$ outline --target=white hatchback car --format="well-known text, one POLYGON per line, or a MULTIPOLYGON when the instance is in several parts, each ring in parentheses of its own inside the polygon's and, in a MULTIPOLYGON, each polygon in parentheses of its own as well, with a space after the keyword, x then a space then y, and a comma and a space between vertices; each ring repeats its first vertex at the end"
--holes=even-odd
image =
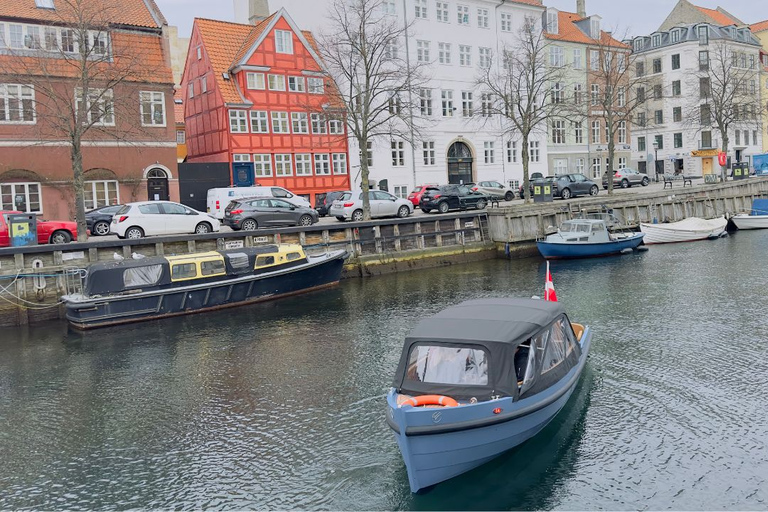
MULTIPOLYGON (((369 192, 369 197, 371 213, 372 218, 394 216, 402 218, 409 216, 413 211, 413 203, 407 199, 399 198, 385 191, 373 190, 369 192)), ((335 216, 340 221, 351 220, 356 222, 363 221, 363 200, 362 191, 346 191, 336 200, 332 204, 329 210, 329 215, 335 216)))
POLYGON ((218 232, 220 228, 220 222, 211 216, 178 203, 166 201, 148 201, 142 202, 128 203, 114 214, 110 228, 110 232, 121 238, 136 239, 153 235, 166 235, 190 233, 200 234, 214 232, 218 232))

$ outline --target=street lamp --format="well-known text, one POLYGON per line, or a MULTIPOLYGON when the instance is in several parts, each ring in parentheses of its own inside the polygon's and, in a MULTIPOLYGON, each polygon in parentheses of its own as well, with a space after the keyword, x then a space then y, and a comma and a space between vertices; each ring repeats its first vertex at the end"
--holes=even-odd
POLYGON ((658 158, 658 153, 659 145, 657 140, 654 140, 653 144, 654 154, 654 162, 655 178, 657 183, 659 180, 659 175, 658 162, 657 164, 658 158))

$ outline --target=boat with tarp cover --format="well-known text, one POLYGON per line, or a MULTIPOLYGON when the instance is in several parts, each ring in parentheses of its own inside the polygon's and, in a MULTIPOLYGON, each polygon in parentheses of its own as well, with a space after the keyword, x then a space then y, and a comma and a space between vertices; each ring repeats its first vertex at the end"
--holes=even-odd
POLYGON ((561 303, 534 299, 497 298, 472 300, 446 309, 430 318, 422 320, 406 338, 392 387, 388 394, 387 422, 394 432, 405 463, 412 492, 418 491, 471 470, 531 438, 544 428, 565 405, 576 386, 584 368, 592 337, 591 328, 571 323, 561 303))
POLYGON ((83 271, 79 291, 61 297, 66 306, 66 319, 76 328, 85 329, 192 313, 274 299, 319 289, 338 284, 347 253, 343 249, 314 256, 306 254, 300 244, 275 244, 235 249, 174 256, 159 256, 113 262, 101 262, 92 264, 83 271))

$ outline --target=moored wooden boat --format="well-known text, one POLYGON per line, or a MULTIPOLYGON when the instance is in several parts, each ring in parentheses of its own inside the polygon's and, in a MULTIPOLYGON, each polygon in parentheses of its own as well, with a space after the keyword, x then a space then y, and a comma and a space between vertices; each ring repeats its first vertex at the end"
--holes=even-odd
POLYGON ((576 387, 585 364, 592 337, 591 329, 570 322, 561 303, 534 299, 500 299, 471 300, 447 309, 419 323, 406 339, 392 388, 388 394, 387 422, 394 432, 407 469, 411 491, 415 492, 473 469, 534 436, 561 410, 576 387))
POLYGON ((85 269, 81 292, 65 295, 62 299, 66 306, 66 319, 76 328, 85 329, 200 312, 278 298, 327 287, 338 283, 347 253, 343 250, 312 256, 306 254, 300 245, 281 244, 175 256, 160 256, 114 262, 98 262, 85 269))
POLYGON ((723 217, 719 217, 712 219, 704 219, 696 217, 691 217, 677 222, 652 224, 648 223, 640 223, 640 229, 645 235, 644 240, 646 244, 655 244, 681 242, 693 241, 720 237, 726 233, 727 220, 723 217))
POLYGON ((563 222, 557 232, 548 236, 542 241, 537 241, 537 246, 544 259, 561 259, 594 257, 618 254, 627 249, 636 249, 643 241, 644 233, 610 233, 604 220, 598 219, 576 219, 563 222))

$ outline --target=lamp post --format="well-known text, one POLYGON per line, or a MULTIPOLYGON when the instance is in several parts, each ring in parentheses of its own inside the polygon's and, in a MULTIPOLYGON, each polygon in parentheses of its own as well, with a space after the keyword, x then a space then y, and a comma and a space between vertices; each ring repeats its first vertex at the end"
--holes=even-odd
POLYGON ((653 144, 654 154, 654 163, 655 179, 657 183, 659 180, 659 171, 657 162, 658 160, 658 153, 659 145, 657 140, 654 140, 653 144))

